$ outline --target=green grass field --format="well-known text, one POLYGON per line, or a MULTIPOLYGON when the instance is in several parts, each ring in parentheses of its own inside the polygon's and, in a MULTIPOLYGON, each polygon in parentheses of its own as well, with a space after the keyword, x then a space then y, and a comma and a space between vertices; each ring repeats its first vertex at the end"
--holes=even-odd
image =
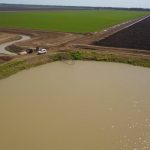
POLYGON ((53 31, 71 32, 80 33, 92 32, 99 31, 106 28, 122 22, 123 22, 143 16, 147 14, 148 14, 148 12, 136 11, 128 11, 108 10, 95 11, 97 10, 93 11, 61 11, 41 12, 0 12, 0 27, 11 28, 12 28, 35 29, 53 31))

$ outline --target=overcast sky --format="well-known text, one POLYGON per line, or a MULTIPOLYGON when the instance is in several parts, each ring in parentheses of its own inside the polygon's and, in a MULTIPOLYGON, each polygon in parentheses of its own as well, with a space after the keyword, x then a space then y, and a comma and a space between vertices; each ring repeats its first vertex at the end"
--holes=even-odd
POLYGON ((113 7, 137 7, 150 8, 150 0, 6 0, 8 1, 4 0, 0 0, 0 3, 7 3, 24 4, 35 4, 52 5, 63 5, 80 6, 103 6, 110 7, 108 6, 113 7))

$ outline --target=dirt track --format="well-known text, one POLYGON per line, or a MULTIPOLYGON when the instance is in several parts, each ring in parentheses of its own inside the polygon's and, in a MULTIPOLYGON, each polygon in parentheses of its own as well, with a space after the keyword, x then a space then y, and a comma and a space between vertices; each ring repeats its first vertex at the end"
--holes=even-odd
POLYGON ((66 43, 67 43, 73 40, 77 39, 81 37, 83 37, 83 35, 79 34, 68 33, 56 32, 48 32, 36 30, 28 30, 12 29, 0 29, 0 32, 5 32, 6 34, 10 33, 13 34, 17 35, 16 34, 20 35, 21 34, 27 35, 31 37, 31 40, 29 40, 25 42, 20 42, 15 45, 26 48, 45 47, 49 50, 53 50, 57 49, 66 43))
POLYGON ((7 47, 15 43, 25 41, 30 39, 30 36, 20 35, 20 39, 12 40, 12 41, 0 44, 0 53, 3 54, 10 55, 14 56, 18 54, 14 53, 13 53, 6 50, 7 47))

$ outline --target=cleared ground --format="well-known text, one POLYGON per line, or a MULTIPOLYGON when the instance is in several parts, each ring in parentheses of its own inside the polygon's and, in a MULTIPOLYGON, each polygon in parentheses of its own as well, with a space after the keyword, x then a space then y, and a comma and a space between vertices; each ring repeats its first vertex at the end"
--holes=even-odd
POLYGON ((16 34, 12 34, 1 32, 0 33, 0 44, 7 42, 8 42, 19 39, 19 36, 16 34))
POLYGON ((0 21, 1 19, 0 26, 2 28, 11 28, 30 29, 34 29, 52 31, 72 32, 79 33, 84 33, 91 32, 100 31, 114 25, 133 19, 146 15, 149 12, 135 11, 128 11, 108 10, 99 10, 95 11, 61 11, 41 12, 0 12, 0 21))
POLYGON ((105 46, 113 47, 126 48, 135 49, 150 50, 150 17, 147 17, 149 18, 142 20, 144 21, 139 22, 136 24, 118 32, 117 33, 110 36, 105 39, 95 42, 96 45, 105 46))

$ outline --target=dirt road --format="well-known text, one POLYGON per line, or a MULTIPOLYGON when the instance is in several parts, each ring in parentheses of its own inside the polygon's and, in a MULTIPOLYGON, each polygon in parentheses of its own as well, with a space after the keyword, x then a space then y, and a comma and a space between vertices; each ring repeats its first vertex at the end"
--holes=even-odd
POLYGON ((20 35, 21 37, 21 39, 10 42, 7 42, 0 45, 0 54, 13 55, 17 55, 17 54, 7 51, 6 48, 7 47, 15 43, 28 40, 30 39, 30 36, 24 35, 20 35))

